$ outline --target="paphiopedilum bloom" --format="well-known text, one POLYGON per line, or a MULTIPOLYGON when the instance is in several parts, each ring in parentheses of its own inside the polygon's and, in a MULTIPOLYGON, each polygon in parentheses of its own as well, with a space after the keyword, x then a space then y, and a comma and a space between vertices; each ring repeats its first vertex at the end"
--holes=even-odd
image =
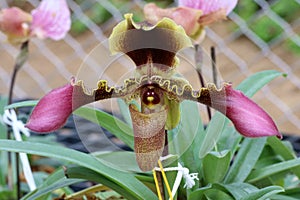
POLYGON ((163 9, 158 7, 153 3, 145 4, 144 10, 145 18, 149 21, 154 24, 158 21, 165 17, 171 18, 178 24, 182 26, 185 30, 187 34, 195 40, 198 41, 202 39, 204 34, 203 29, 204 26, 208 25, 220 20, 226 19, 226 17, 233 9, 236 5, 238 0, 179 0, 178 3, 179 7, 163 9))
POLYGON ((169 18, 163 19, 153 26, 146 22, 140 23, 133 22, 131 14, 126 14, 124 20, 115 27, 109 39, 111 53, 124 53, 136 64, 135 77, 126 79, 123 86, 112 87, 104 80, 100 80, 96 89, 89 93, 85 89, 82 81, 76 81, 73 77, 70 83, 49 93, 41 99, 34 109, 27 124, 28 129, 38 132, 49 132, 62 127, 70 114, 81 106, 99 100, 111 98, 123 98, 129 105, 133 127, 136 158, 141 170, 151 170, 156 164, 163 151, 165 143, 165 130, 170 130, 177 126, 180 120, 180 102, 186 100, 195 101, 212 107, 226 115, 233 123, 238 131, 246 137, 258 137, 275 135, 281 137, 276 126, 270 116, 260 107, 239 91, 233 89, 230 84, 226 83, 218 90, 215 85, 211 84, 198 90, 194 90, 187 80, 177 75, 176 68, 179 63, 176 53, 181 49, 192 46, 191 40, 185 33, 184 29, 169 18), (132 102, 139 102, 139 106, 132 102))
POLYGON ((26 41, 31 37, 36 36, 41 39, 48 38, 55 40, 59 40, 63 38, 70 29, 71 23, 70 15, 70 11, 67 5, 66 0, 59 0, 55 1, 43 0, 37 8, 32 10, 30 14, 25 12, 20 9, 15 7, 9 8, 4 9, 0 11, 0 29, 3 33, 7 35, 8 41, 13 44, 18 44, 22 43, 26 41))

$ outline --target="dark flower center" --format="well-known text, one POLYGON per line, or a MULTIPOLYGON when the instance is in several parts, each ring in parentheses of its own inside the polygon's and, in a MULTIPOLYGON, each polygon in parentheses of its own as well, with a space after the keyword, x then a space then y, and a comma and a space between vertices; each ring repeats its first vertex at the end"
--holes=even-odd
POLYGON ((158 93, 156 92, 156 88, 153 86, 147 86, 147 87, 143 92, 142 96, 142 100, 145 105, 150 106, 155 105, 160 103, 160 97, 158 93))

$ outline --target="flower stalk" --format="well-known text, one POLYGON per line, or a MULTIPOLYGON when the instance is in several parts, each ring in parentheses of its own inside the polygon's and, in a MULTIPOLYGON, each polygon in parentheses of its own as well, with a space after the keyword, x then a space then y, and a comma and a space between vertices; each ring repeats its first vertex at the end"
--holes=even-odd
MULTIPOLYGON (((13 96, 13 92, 16 79, 18 71, 19 71, 27 60, 28 58, 28 48, 29 42, 28 40, 21 44, 20 51, 16 59, 12 74, 11 79, 9 90, 8 100, 8 104, 9 106, 12 102, 13 96)), ((20 178, 19 161, 19 155, 20 154, 16 153, 15 162, 15 169, 17 176, 17 196, 19 200, 21 196, 20 182, 20 178)), ((9 168, 12 168, 12 155, 9 151, 8 153, 8 162, 9 168)), ((7 130, 7 139, 11 139, 11 135, 9 127, 7 130)), ((12 188, 13 183, 11 178, 8 178, 8 185, 12 188)), ((9 170, 10 174, 7 175, 10 177, 12 177, 12 170, 9 170)), ((8 127, 10 126, 8 125, 7 125, 8 127)))

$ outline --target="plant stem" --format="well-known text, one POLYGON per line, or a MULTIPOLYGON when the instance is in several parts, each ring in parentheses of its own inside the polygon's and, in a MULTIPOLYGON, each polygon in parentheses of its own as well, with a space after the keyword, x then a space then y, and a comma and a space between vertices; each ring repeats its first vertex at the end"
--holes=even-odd
MULTIPOLYGON (((16 59, 11 79, 9 90, 8 100, 8 104, 9 106, 12 102, 13 96, 13 91, 17 74, 19 70, 23 65, 28 58, 28 47, 29 41, 25 41, 27 42, 22 43, 20 49, 20 51, 16 59)), ((20 177, 19 164, 19 155, 17 152, 15 157, 16 161, 15 160, 16 165, 15 168, 16 172, 17 184, 17 199, 20 199, 21 197, 20 177)), ((12 178, 8 178, 8 186, 11 188, 13 188, 12 174, 12 170, 10 170, 8 176, 12 178)), ((12 167, 12 157, 10 152, 8 152, 8 163, 9 169, 13 168, 12 167)), ((11 134, 8 128, 7 135, 7 139, 11 139, 11 134)))
POLYGON ((168 155, 169 154, 168 139, 168 132, 169 131, 165 130, 165 142, 163 151, 162 155, 163 157, 168 155))
POLYGON ((212 63, 212 68, 213 78, 214 84, 218 87, 217 71, 216 64, 216 59, 215 48, 212 46, 210 50, 211 57, 212 63))
MULTIPOLYGON (((195 49, 195 58, 196 70, 200 81, 201 87, 205 87, 204 79, 202 75, 202 70, 201 70, 203 62, 203 53, 200 46, 198 45, 200 44, 196 44, 194 45, 195 49)), ((209 106, 206 106, 207 109, 208 119, 211 120, 211 111, 209 106)))
POLYGON ((28 47, 29 41, 23 42, 20 48, 20 52, 17 57, 16 60, 13 71, 12 75, 9 89, 8 104, 10 104, 12 103, 13 91, 17 74, 19 70, 23 65, 28 58, 28 47))

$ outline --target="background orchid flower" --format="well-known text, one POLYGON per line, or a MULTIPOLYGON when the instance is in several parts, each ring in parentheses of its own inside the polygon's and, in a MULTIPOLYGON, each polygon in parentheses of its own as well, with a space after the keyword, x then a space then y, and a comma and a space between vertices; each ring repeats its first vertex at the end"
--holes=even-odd
POLYGON ((31 12, 33 19, 31 26, 31 34, 36 36, 42 39, 46 38, 50 38, 54 40, 59 40, 63 38, 70 29, 71 25, 70 12, 66 0, 57 0, 55 1, 43 0, 38 7, 31 12))
POLYGON ((63 38, 70 29, 71 25, 70 12, 67 5, 66 0, 59 0, 55 1, 43 0, 40 4, 36 9, 32 10, 31 14, 25 12, 18 8, 14 7, 1 10, 0 15, 0 30, 7 35, 9 42, 13 44, 18 44, 22 43, 26 41, 31 37, 36 36, 41 39, 50 38, 54 40, 59 40, 63 38))
POLYGON ((178 2, 179 6, 183 6, 192 8, 200 10, 203 12, 203 15, 207 15, 215 12, 220 10, 224 10, 226 12, 223 14, 227 15, 233 10, 236 5, 238 1, 239 0, 178 0, 178 2))
POLYGON ((125 80, 123 86, 110 87, 105 80, 99 80, 98 87, 88 94, 81 81, 76 81, 72 78, 71 83, 52 91, 42 98, 34 109, 27 124, 28 129, 39 132, 50 132, 62 126, 72 111, 85 104, 103 99, 114 98, 122 98, 128 103, 133 126, 136 158, 141 169, 145 171, 153 169, 164 149, 165 131, 172 129, 178 125, 180 117, 180 102, 187 100, 195 101, 212 107, 226 115, 234 124, 239 132, 248 137, 258 137, 274 135, 281 137, 275 124, 269 115, 255 103, 239 91, 233 89, 230 84, 224 84, 222 88, 218 89, 212 84, 195 91, 186 79, 176 76, 176 68, 178 64, 177 52, 184 48, 192 46, 191 40, 185 33, 183 28, 170 19, 164 18, 155 25, 150 27, 148 22, 136 23, 132 21, 132 14, 126 14, 125 19, 115 27, 109 39, 111 53, 125 53, 136 65, 136 76, 125 80), (132 104, 133 100, 140 103, 140 107, 132 104))
POLYGON ((28 40, 30 30, 29 29, 29 24, 30 24, 32 20, 32 16, 28 13, 27 13, 16 7, 14 7, 10 8, 4 9, 0 11, 0 29, 3 33, 7 35, 7 38, 10 43, 14 43, 14 44, 18 43, 22 43, 28 40))
POLYGON ((237 5, 238 0, 178 0, 179 7, 163 9, 158 7, 153 3, 145 4, 144 10, 145 18, 150 22, 154 24, 158 21, 165 17, 172 19, 178 24, 184 27, 187 34, 195 40, 201 40, 203 33, 203 27, 210 24, 223 19, 226 19, 226 17, 233 9, 237 5))

